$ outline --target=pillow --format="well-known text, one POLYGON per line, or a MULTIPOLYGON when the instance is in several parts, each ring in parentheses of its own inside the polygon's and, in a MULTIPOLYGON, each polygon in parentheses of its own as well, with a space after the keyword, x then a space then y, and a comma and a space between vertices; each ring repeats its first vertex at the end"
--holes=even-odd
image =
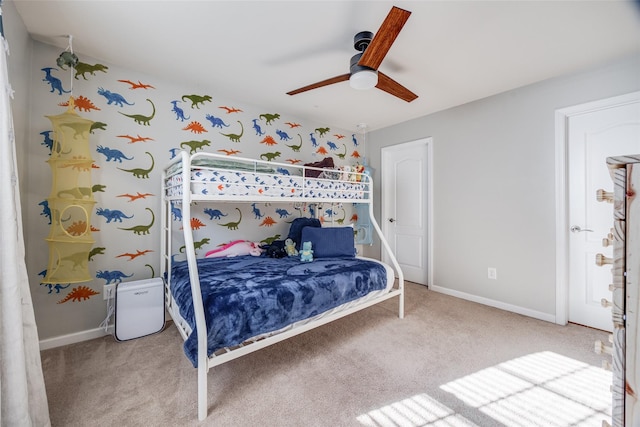
POLYGON ((289 233, 287 237, 293 240, 295 244, 296 249, 300 251, 301 239, 301 234, 304 227, 321 227, 321 223, 319 219, 315 218, 297 218, 292 221, 290 228, 289 233))
POLYGON ((354 242, 354 229, 351 227, 329 227, 325 228, 309 227, 302 228, 301 242, 312 241, 313 258, 334 257, 354 257, 356 253, 354 242))
MULTIPOLYGON (((327 157, 322 160, 317 162, 303 164, 306 166, 317 168, 334 168, 334 162, 332 157, 327 157)), ((311 169, 305 169, 305 174, 304 172, 305 177, 318 177, 322 172, 321 170, 311 169)))

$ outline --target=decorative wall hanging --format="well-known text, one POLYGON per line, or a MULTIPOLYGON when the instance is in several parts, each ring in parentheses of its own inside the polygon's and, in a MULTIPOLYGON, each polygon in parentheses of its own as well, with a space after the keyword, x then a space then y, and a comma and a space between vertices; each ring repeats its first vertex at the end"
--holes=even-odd
POLYGON ((49 246, 49 257, 46 275, 42 283, 78 283, 92 280, 88 267, 88 258, 94 242, 91 233, 90 219, 95 201, 93 196, 91 174, 93 160, 90 153, 89 139, 90 129, 94 122, 79 116, 74 109, 74 98, 70 96, 67 112, 54 116, 45 116, 51 121, 53 128, 53 144, 49 163, 52 173, 52 185, 51 192, 47 200, 51 213, 51 225, 49 234, 46 240, 49 246))

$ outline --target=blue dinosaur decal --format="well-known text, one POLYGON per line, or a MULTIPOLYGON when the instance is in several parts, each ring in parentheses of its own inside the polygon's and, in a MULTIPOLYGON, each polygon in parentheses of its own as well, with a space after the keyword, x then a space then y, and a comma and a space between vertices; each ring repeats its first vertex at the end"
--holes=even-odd
POLYGON ((40 144, 46 146, 49 150, 49 154, 50 156, 53 149, 53 142, 54 142, 50 135, 51 135, 52 131, 51 130, 47 130, 47 131, 40 132, 40 135, 43 135, 44 139, 44 141, 40 144))
POLYGON ((216 127, 221 128, 225 127, 229 127, 231 125, 224 123, 224 121, 220 118, 216 117, 210 114, 205 115, 205 119, 209 121, 214 128, 216 127))
POLYGON ((50 84, 51 88, 50 92, 52 93, 58 90, 60 96, 64 93, 69 93, 72 91, 67 91, 63 89, 61 80, 51 74, 51 70, 58 70, 51 67, 47 67, 40 69, 45 72, 45 78, 42 80, 50 84))
POLYGON ((337 145, 334 143, 330 141, 327 141, 327 145, 328 145, 330 150, 333 151, 337 149, 337 145))
POLYGON ((190 119, 190 115, 189 117, 185 117, 184 110, 176 105, 178 104, 176 103, 182 102, 178 100, 174 100, 170 101, 173 105, 173 107, 171 111, 175 113, 176 115, 176 120, 184 121, 190 119))
POLYGON ((254 213, 255 217, 255 219, 260 219, 265 216, 262 214, 260 210, 256 207, 256 203, 253 203, 251 204, 252 208, 252 212, 254 213))
POLYGON ((135 216, 126 216, 122 211, 118 210, 114 210, 99 208, 96 209, 96 214, 104 217, 107 219, 107 223, 110 223, 111 221, 118 222, 122 222, 122 218, 130 219, 135 216))
POLYGON ((40 283, 41 286, 44 286, 48 288, 48 294, 52 294, 54 289, 55 289, 55 293, 58 294, 60 293, 60 290, 68 288, 70 286, 70 282, 65 286, 64 286, 60 284, 56 284, 54 285, 50 283, 40 283))
POLYGON ((112 149, 108 147, 104 147, 98 144, 96 151, 106 156, 106 161, 119 161, 121 164, 123 159, 128 160, 133 160, 134 157, 129 158, 124 155, 121 151, 116 149, 112 149))
POLYGON ((209 208, 205 208, 204 211, 205 214, 209 215, 210 219, 211 220, 215 219, 219 220, 223 218, 221 217, 228 216, 228 214, 223 214, 220 210, 216 209, 209 208))
POLYGON ((285 175, 290 175, 290 173, 287 169, 283 168, 277 168, 277 172, 280 174, 285 175))
POLYGON ((355 147, 357 147, 358 146, 358 142, 355 135, 356 134, 352 134, 352 141, 355 147))
POLYGON ((48 223, 50 226, 52 219, 51 214, 51 210, 48 204, 48 200, 42 200, 38 205, 43 207, 42 211, 40 215, 45 215, 48 219, 48 223))
POLYGON ((274 210, 279 216, 279 218, 286 218, 292 214, 285 209, 281 208, 278 208, 274 210))
POLYGON ((171 159, 175 158, 177 154, 180 150, 179 148, 172 148, 169 150, 170 154, 170 159, 171 159))
POLYGON ((175 221, 180 221, 182 220, 182 214, 181 209, 175 206, 172 201, 171 206, 171 213, 175 221))
POLYGON ((125 98, 120 94, 111 92, 111 91, 103 89, 102 87, 99 87, 97 93, 103 96, 108 100, 107 105, 115 104, 120 107, 124 107, 124 104, 129 105, 135 105, 135 103, 131 103, 127 102, 125 98))
POLYGON ((96 273, 96 278, 106 280, 106 285, 113 283, 116 284, 121 283, 123 278, 128 278, 133 276, 133 272, 131 275, 126 275, 121 271, 117 270, 113 271, 106 271, 98 270, 96 273))
POLYGON ((263 131, 262 132, 261 126, 257 123, 258 119, 254 119, 252 120, 253 124, 253 127, 255 131, 257 136, 262 136, 266 133, 263 131))
POLYGON ((281 141, 283 140, 287 141, 293 139, 285 132, 280 130, 276 130, 276 134, 279 136, 281 141))
POLYGON ((314 148, 319 146, 317 145, 319 145, 314 135, 314 133, 310 133, 310 139, 314 148))

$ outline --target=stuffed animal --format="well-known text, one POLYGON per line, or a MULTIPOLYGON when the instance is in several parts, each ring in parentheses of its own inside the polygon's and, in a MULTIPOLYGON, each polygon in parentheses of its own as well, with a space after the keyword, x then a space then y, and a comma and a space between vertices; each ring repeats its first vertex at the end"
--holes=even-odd
POLYGON ((304 242, 303 242, 301 251, 300 252, 301 256, 300 260, 302 261, 300 262, 311 262, 313 261, 313 257, 312 242, 308 241, 304 242))
POLYGON ((61 53, 56 61, 57 65, 65 71, 65 65, 69 67, 69 68, 73 67, 75 68, 79 61, 79 58, 73 53, 69 51, 65 51, 61 53))
POLYGON ((285 241, 285 249, 288 256, 296 256, 298 255, 298 251, 295 246, 295 242, 292 239, 288 238, 285 241))
POLYGON ((262 252, 262 250, 257 243, 243 240, 237 240, 228 243, 219 248, 207 252, 205 256, 206 258, 225 257, 231 257, 247 255, 260 256, 262 252))

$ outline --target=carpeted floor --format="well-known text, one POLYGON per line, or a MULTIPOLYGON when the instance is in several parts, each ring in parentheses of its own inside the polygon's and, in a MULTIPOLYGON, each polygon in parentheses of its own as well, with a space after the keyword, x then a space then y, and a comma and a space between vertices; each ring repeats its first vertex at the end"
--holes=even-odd
POLYGON ((485 426, 600 426, 603 419, 610 420, 610 373, 600 368, 603 356, 593 353, 594 340, 607 340, 606 333, 575 325, 563 327, 429 291, 425 287, 407 283, 405 319, 397 318, 397 298, 215 368, 209 372, 209 416, 202 424, 197 421, 196 371, 182 352, 182 340, 171 322, 162 333, 121 343, 107 337, 41 352, 53 426, 485 426))

